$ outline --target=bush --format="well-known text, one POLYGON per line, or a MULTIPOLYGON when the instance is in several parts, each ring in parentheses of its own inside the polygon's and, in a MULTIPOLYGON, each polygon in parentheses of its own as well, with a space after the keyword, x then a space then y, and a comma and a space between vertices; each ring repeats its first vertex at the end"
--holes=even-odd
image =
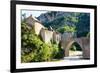
POLYGON ((40 46, 39 52, 41 61, 51 61, 52 59, 52 52, 53 48, 49 45, 44 43, 40 46))
POLYGON ((46 44, 39 39, 38 36, 37 36, 33 34, 29 34, 28 37, 26 45, 27 43, 27 45, 23 47, 32 48, 34 48, 31 50, 33 51, 28 54, 24 55, 23 55, 22 59, 23 61, 21 62, 37 62, 46 61, 50 61, 52 58, 52 49, 51 45, 46 44), (33 55, 34 55, 34 56, 33 57, 33 55))
POLYGON ((30 62, 34 59, 35 55, 35 52, 31 51, 33 52, 29 52, 31 53, 25 55, 21 55, 21 62, 24 63, 30 62))
POLYGON ((64 57, 64 51, 65 50, 61 49, 61 46, 60 48, 58 44, 52 44, 53 50, 53 58, 56 59, 60 59, 64 57))

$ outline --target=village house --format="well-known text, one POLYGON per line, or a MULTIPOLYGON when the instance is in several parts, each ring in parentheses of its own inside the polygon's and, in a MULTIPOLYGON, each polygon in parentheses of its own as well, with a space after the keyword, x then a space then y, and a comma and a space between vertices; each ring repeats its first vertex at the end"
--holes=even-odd
POLYGON ((27 19, 26 17, 26 23, 30 26, 34 28, 35 34, 39 35, 40 34, 40 30, 43 28, 45 28, 41 23, 39 20, 34 17, 33 18, 31 14, 27 19))
POLYGON ((50 31, 46 29, 41 29, 41 31, 40 35, 42 39, 45 43, 50 43, 53 39, 53 31, 50 31))

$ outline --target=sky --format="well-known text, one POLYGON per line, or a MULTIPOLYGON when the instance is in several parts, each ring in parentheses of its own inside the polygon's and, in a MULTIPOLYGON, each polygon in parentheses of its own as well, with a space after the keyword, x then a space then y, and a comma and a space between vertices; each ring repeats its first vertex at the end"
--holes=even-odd
POLYGON ((22 9, 21 14, 26 14, 26 17, 29 17, 31 14, 33 17, 37 17, 41 15, 40 14, 48 12, 46 11, 42 11, 30 10, 23 10, 22 9))

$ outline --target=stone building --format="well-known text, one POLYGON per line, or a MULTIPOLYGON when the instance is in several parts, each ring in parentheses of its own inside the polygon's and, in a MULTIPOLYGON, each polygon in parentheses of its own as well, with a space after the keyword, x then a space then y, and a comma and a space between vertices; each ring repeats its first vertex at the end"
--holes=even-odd
POLYGON ((41 23, 39 20, 34 17, 33 18, 31 14, 28 18, 25 19, 27 20, 25 20, 28 25, 34 28, 35 34, 39 35, 40 34, 40 30, 43 28, 45 28, 41 23))
POLYGON ((57 32, 54 31, 53 34, 53 41, 57 43, 58 45, 61 40, 61 34, 57 32))
POLYGON ((40 35, 42 39, 45 43, 50 43, 53 39, 53 31, 50 31, 46 29, 41 29, 40 35))

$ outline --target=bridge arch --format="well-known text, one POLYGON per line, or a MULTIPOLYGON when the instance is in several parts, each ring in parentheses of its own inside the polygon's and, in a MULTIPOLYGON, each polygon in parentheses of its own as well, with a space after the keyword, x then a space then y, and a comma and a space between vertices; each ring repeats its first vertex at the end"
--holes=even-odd
POLYGON ((74 39, 70 40, 66 45, 65 52, 65 57, 69 56, 69 51, 73 44, 76 43, 80 46, 81 50, 83 51, 82 43, 80 42, 78 41, 80 40, 74 39))

